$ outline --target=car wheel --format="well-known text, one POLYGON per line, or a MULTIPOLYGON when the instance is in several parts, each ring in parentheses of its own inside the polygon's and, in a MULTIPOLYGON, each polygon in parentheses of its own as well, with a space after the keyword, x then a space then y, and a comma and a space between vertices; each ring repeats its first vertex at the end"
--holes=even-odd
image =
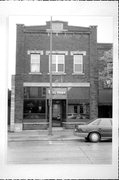
POLYGON ((89 141, 94 142, 99 142, 101 138, 99 133, 93 132, 94 133, 90 133, 88 137, 89 139, 89 141))

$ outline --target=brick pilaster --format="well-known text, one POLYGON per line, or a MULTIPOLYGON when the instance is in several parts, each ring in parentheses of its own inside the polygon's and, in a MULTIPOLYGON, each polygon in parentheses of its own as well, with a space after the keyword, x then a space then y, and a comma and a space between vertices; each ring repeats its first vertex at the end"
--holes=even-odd
POLYGON ((90 119, 94 119, 98 117, 98 68, 97 47, 97 27, 95 26, 91 26, 90 29, 91 32, 90 37, 90 119))
POLYGON ((25 64, 24 57, 24 50, 25 38, 24 29, 24 25, 22 24, 18 24, 17 27, 17 31, 16 46, 16 74, 20 74, 24 73, 24 68, 25 64))
POLYGON ((14 123, 15 121, 15 127, 16 131, 18 131, 22 130, 23 114, 23 79, 22 75, 16 75, 15 78, 15 118, 14 123))
POLYGON ((11 107, 10 120, 10 131, 14 131, 14 127, 15 115, 15 77, 16 76, 12 75, 12 83, 11 96, 11 107))

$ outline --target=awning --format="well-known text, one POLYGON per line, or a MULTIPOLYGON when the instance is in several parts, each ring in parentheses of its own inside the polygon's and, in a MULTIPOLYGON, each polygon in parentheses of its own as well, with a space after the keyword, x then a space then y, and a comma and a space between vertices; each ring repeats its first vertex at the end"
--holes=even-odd
POLYGON ((104 90, 100 90, 99 93, 99 106, 100 104, 103 105, 111 105, 112 103, 112 89, 102 89, 104 90))
POLYGON ((90 96, 89 94, 90 92, 88 87, 78 87, 80 88, 76 87, 78 88, 72 87, 74 88, 71 88, 68 90, 67 97, 70 101, 71 100, 75 102, 75 101, 80 102, 78 101, 83 102, 89 102, 90 96))

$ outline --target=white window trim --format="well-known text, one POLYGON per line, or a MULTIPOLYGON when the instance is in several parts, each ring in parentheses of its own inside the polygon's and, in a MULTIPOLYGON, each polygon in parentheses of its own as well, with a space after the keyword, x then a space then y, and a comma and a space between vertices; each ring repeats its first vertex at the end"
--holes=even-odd
POLYGON ((71 51, 70 54, 71 56, 76 55, 80 55, 80 54, 84 56, 86 56, 86 51, 71 51))
POLYGON ((41 75, 43 73, 39 72, 29 72, 29 74, 30 74, 33 75, 31 74, 36 75, 41 75))
MULTIPOLYGON (((57 51, 52 51, 52 54, 59 54, 68 55, 68 51, 61 51, 55 50, 57 51)), ((46 55, 50 55, 50 51, 46 51, 46 55)))
POLYGON ((38 54, 43 55, 43 51, 41 50, 28 50, 27 53, 28 55, 33 54, 38 54))
POLYGON ((73 72, 72 75, 85 75, 85 73, 83 71, 82 73, 78 72, 73 72))
MULTIPOLYGON (((65 71, 65 54, 53 54, 51 55, 56 55, 56 71, 54 73, 52 70, 52 74, 58 75, 62 74, 60 75, 65 74, 66 74, 65 71), (64 67, 62 72, 58 72, 58 62, 57 64, 58 60, 58 55, 63 55, 64 59, 63 57, 64 63, 64 67)), ((49 72, 48 75, 50 72, 50 54, 49 57, 49 72)))

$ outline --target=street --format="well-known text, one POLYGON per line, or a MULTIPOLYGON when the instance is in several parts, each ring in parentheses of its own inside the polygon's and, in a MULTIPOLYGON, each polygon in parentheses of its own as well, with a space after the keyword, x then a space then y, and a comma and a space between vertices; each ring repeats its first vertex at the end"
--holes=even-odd
POLYGON ((74 140, 57 140, 59 141, 53 140, 48 140, 42 141, 44 140, 36 141, 31 141, 33 140, 25 141, 14 141, 8 142, 8 155, 7 157, 8 163, 23 164, 53 164, 51 163, 58 164, 111 164, 112 160, 112 142, 109 140, 102 141, 98 143, 93 143, 85 142, 84 139, 76 139, 74 140))

